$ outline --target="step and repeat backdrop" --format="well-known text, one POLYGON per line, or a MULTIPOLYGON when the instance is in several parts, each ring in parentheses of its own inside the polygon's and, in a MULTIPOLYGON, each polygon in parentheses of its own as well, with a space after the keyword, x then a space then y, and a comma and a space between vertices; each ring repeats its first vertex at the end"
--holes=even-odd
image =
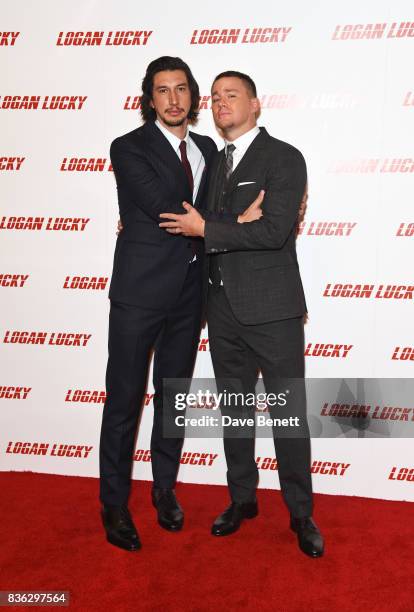
MULTIPOLYGON (((257 85, 262 111, 258 122, 277 138, 290 142, 302 151, 309 167, 309 198, 305 218, 298 228, 298 252, 309 312, 306 328, 306 370, 308 378, 337 379, 312 405, 312 418, 319 422, 312 446, 312 467, 315 492, 414 501, 414 460, 410 424, 414 424, 414 400, 408 384, 414 370, 413 290, 414 86, 410 60, 414 51, 414 9, 409 0, 339 1, 244 2, 211 0, 208 4, 160 0, 154 4, 110 0, 0 1, 1 125, 0 164, 0 304, 0 469, 87 476, 98 476, 98 451, 107 351, 108 292, 118 216, 116 187, 109 157, 110 141, 140 125, 140 84, 148 62, 163 54, 181 56, 191 67, 201 89, 201 112, 196 131, 209 135, 222 147, 211 117, 210 84, 217 73, 230 68, 251 74, 257 85), (326 423, 336 424, 325 437, 326 423)), ((186 482, 225 484, 225 462, 221 439, 186 439, 178 480, 186 482)), ((150 438, 153 390, 150 377, 134 459, 133 478, 151 479, 150 438)), ((257 439, 256 452, 261 488, 279 488, 278 473, 272 439, 257 439)), ((195 377, 213 377, 207 327, 200 338, 195 377)))

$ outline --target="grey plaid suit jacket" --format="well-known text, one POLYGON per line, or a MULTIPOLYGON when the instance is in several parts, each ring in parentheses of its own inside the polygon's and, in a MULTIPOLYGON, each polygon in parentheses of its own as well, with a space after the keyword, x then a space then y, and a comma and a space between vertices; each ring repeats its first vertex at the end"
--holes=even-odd
MULTIPOLYGON (((306 305, 296 253, 296 226, 299 207, 304 193, 307 178, 305 161, 300 151, 288 144, 270 136, 264 128, 260 128, 260 132, 254 140, 231 176, 224 200, 225 213, 241 214, 258 195, 262 188, 266 193, 262 207, 263 215, 261 219, 250 223, 224 223, 220 221, 206 220, 205 231, 205 249, 207 255, 222 254, 220 266, 225 292, 236 317, 242 324, 258 324, 301 316, 306 312, 306 305)), ((207 207, 210 211, 216 210, 221 187, 220 172, 224 159, 224 150, 216 154, 213 160, 210 174, 207 207)))

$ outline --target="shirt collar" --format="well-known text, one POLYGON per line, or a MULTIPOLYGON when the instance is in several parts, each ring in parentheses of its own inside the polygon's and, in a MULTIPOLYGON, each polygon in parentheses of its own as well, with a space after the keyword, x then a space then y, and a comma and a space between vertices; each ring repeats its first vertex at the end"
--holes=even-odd
POLYGON ((255 138, 260 132, 259 126, 254 126, 252 129, 246 132, 233 141, 229 141, 225 140, 225 147, 227 153, 227 146, 232 143, 240 153, 245 152, 255 138))
MULTIPOLYGON (((155 122, 155 124, 161 131, 170 143, 174 150, 178 151, 181 141, 181 139, 174 134, 162 125, 157 119, 155 122)), ((185 140, 188 147, 189 139, 189 130, 187 129, 186 135, 182 140, 185 140)))

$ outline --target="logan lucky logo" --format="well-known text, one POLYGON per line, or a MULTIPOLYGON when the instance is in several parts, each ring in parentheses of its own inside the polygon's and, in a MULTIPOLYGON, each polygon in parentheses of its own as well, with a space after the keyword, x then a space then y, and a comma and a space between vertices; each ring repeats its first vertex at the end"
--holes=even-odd
POLYGON ((87 459, 93 448, 93 446, 81 445, 76 444, 54 443, 32 442, 28 441, 24 442, 20 441, 9 441, 5 453, 10 454, 36 455, 87 459))
POLYGON ((414 223, 400 223, 397 230, 395 235, 401 237, 412 237, 414 234, 414 223))
POLYGON ((405 96, 403 102, 403 106, 413 107, 414 105, 414 92, 410 91, 408 91, 405 96))
POLYGON ((0 46, 14 46, 18 37, 20 34, 20 32, 0 32, 0 46))
MULTIPOLYGON (((258 97, 260 102, 261 109, 274 109, 278 110, 291 109, 351 109, 355 107, 359 101, 351 94, 327 92, 306 95, 280 93, 274 94, 264 94, 258 97)), ((199 110, 204 110, 211 109, 211 95, 202 95, 200 99, 199 110)), ((130 107, 129 109, 134 110, 140 107, 139 95, 132 99, 130 96, 127 102, 130 107)))
POLYGON ((94 276, 90 277, 84 276, 66 276, 63 286, 64 289, 94 290, 95 291, 101 290, 105 290, 108 282, 108 277, 98 277, 94 276))
POLYGON ((26 157, 0 157, 0 171, 19 171, 26 157))
MULTIPOLYGON (((309 109, 309 110, 324 109, 353 109, 359 104, 359 100, 352 93, 332 92, 321 92, 307 95, 282 93, 268 94, 263 94, 259 96, 260 106, 262 110, 309 109)), ((141 109, 141 96, 136 94, 128 95, 123 103, 123 110, 131 110, 135 111, 141 109)), ((211 110, 211 95, 200 95, 199 111, 204 111, 211 110)))
MULTIPOLYGON (((106 400, 106 392, 103 390, 72 389, 69 389, 66 394, 65 398, 65 402, 82 403, 104 404, 106 400)), ((144 397, 143 405, 148 406, 153 403, 154 393, 146 393, 144 397)))
POLYGON ((210 351, 209 346, 209 340, 208 338, 204 338, 199 340, 198 351, 201 352, 206 352, 210 351))
POLYGON ((47 96, 27 95, 6 95, 4 96, 0 96, 0 109, 7 110, 81 110, 88 96, 60 95, 47 96))
POLYGON ((32 389, 31 387, 15 386, 0 386, 0 399, 24 400, 27 398, 32 389))
POLYGON ((414 347, 407 346, 405 347, 396 346, 394 350, 392 355, 391 360, 406 361, 414 361, 414 347))
POLYGON ((77 31, 59 32, 56 43, 57 46, 143 46, 147 45, 149 39, 153 32, 152 30, 146 31, 141 31, 77 31))
POLYGON ((83 232, 90 220, 89 218, 45 217, 8 217, 4 216, 0 218, 0 230, 11 230, 34 231, 39 231, 43 230, 48 231, 64 231, 83 232))
POLYGON ((328 173, 345 174, 372 174, 376 173, 387 174, 408 174, 414 172, 414 158, 404 158, 394 157, 392 158, 367 158, 359 159, 337 160, 332 161, 328 169, 328 173))
POLYGON ((354 419, 356 418, 364 420, 373 419, 383 421, 414 421, 414 408, 410 407, 388 406, 384 406, 364 404, 332 403, 325 402, 320 413, 321 416, 337 417, 354 419))
POLYGON ((298 227, 297 235, 324 236, 344 237, 350 236, 356 226, 356 222, 323 221, 314 221, 310 222, 302 221, 298 227))
POLYGON ((25 284, 29 277, 28 273, 24 275, 22 274, 8 274, 2 273, 4 274, 0 274, 0 287, 5 287, 22 288, 25 284))
POLYGON ((396 480, 401 481, 414 482, 414 468, 403 467, 393 466, 388 476, 388 480, 396 480))
POLYGON ((389 38, 410 38, 414 37, 414 22, 408 21, 403 22, 396 22, 388 23, 386 22, 378 23, 337 25, 334 30, 331 39, 336 41, 359 40, 375 40, 389 38))
POLYGON ((101 390, 95 390, 69 389, 66 394, 65 402, 84 403, 104 404, 106 400, 106 392, 101 390))
MULTIPOLYGON (((322 461, 314 460, 311 466, 311 473, 332 476, 343 476, 351 464, 340 462, 322 461)), ((278 465, 277 460, 273 457, 259 457, 256 458, 256 463, 259 470, 263 470, 278 471, 278 465)))
POLYGON ((60 171, 71 172, 94 172, 113 171, 110 161, 106 158, 99 158, 91 157, 93 158, 79 157, 64 157, 60 167, 60 171))
MULTIPOLYGON (((219 454, 191 452, 187 451, 181 455, 180 463, 186 465, 186 464, 191 465, 198 466, 211 467, 219 454)), ((151 451, 143 449, 137 449, 134 454, 133 461, 151 462, 151 451)))
POLYGON ((198 45, 235 44, 278 43, 282 43, 286 41, 287 37, 292 30, 292 27, 256 27, 254 28, 246 28, 242 29, 238 28, 226 29, 211 29, 193 30, 190 42, 191 45, 198 45))
POLYGON ((137 95, 128 95, 124 103, 123 108, 125 110, 140 110, 141 108, 141 96, 137 95))
POLYGON ((340 344, 324 343, 313 343, 311 342, 306 345, 304 356, 307 357, 315 357, 338 358, 342 359, 346 358, 353 347, 353 345, 340 344))
POLYGON ((333 298, 380 299, 413 300, 414 285, 395 285, 386 284, 373 285, 375 284, 328 283, 323 292, 323 297, 333 298))
POLYGON ((3 339, 3 343, 8 344, 46 345, 80 347, 86 347, 92 336, 91 334, 81 333, 56 332, 30 331, 6 330, 3 339))
POLYGON ((333 110, 338 109, 352 109, 356 107, 360 101, 351 93, 333 92, 319 92, 306 95, 289 93, 266 94, 259 97, 261 109, 274 109, 278 110, 293 109, 297 110, 304 109, 313 110, 322 109, 326 110, 329 109, 333 110))

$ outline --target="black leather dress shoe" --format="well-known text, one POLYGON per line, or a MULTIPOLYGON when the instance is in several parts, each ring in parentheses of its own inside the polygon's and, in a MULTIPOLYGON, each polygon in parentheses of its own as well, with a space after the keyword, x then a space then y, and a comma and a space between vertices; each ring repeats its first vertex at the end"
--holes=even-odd
POLYGON ((107 541, 116 546, 129 551, 138 551, 141 547, 141 543, 136 529, 128 509, 126 506, 104 506, 101 513, 103 522, 107 536, 107 541))
POLYGON ((217 536, 222 536, 229 535, 238 530, 243 519, 250 519, 256 517, 258 513, 258 506, 256 501, 252 502, 242 503, 233 502, 215 521, 212 526, 211 533, 217 536))
POLYGON ((295 518, 291 517, 290 523, 290 527, 297 535, 300 549, 307 555, 314 558, 321 557, 324 552, 324 540, 318 528, 311 517, 303 518, 295 518))
POLYGON ((160 526, 170 531, 178 531, 182 529, 184 518, 183 510, 177 500, 173 489, 152 488, 152 500, 153 506, 157 509, 158 517, 158 522, 160 526))

